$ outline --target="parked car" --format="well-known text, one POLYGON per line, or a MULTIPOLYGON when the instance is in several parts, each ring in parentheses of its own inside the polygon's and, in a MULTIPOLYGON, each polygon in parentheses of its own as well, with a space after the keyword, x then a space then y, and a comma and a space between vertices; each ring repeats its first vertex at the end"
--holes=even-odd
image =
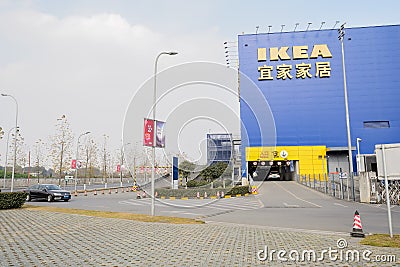
POLYGON ((30 187, 22 191, 28 193, 26 201, 30 201, 33 199, 45 199, 49 202, 51 202, 55 200, 62 200, 67 202, 71 199, 71 195, 70 192, 62 189, 57 185, 53 184, 38 184, 30 187))
POLYGON ((268 179, 280 179, 279 167, 277 166, 271 166, 270 172, 268 176, 268 179))

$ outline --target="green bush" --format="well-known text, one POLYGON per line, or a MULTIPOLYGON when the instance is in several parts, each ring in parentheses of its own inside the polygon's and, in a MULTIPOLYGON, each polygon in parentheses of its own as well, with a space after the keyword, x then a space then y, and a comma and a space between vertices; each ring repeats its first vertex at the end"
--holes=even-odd
POLYGON ((234 187, 229 190, 227 194, 230 195, 235 195, 239 194, 243 195, 250 192, 249 187, 250 186, 236 186, 238 187, 234 187))
POLYGON ((187 182, 187 187, 198 187, 203 186, 208 184, 210 183, 204 180, 196 181, 198 180, 191 180, 187 182))
POLYGON ((5 193, 0 193, 0 209, 10 209, 21 208, 25 202, 27 195, 27 193, 23 192, 3 192, 5 193))

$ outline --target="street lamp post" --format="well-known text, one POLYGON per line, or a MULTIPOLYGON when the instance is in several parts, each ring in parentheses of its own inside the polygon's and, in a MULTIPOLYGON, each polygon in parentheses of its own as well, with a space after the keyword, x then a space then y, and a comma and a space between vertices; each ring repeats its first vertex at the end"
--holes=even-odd
POLYGON ((120 171, 120 187, 122 187, 123 182, 123 178, 122 167, 124 163, 124 146, 128 145, 131 143, 126 143, 122 145, 121 150, 121 156, 120 171))
POLYGON ((15 131, 14 148, 13 163, 12 174, 11 187, 10 191, 13 192, 14 182, 15 171, 16 159, 16 140, 18 124, 18 103, 15 97, 11 95, 2 93, 1 96, 6 97, 10 97, 15 101, 16 107, 15 125, 15 131))
MULTIPOLYGON (((155 200, 154 196, 155 190, 155 148, 155 142, 153 142, 152 149, 152 165, 151 186, 151 215, 154 216, 155 214, 155 200)), ((155 123, 156 117, 156 93, 157 89, 156 85, 157 79, 156 80, 157 74, 157 68, 158 60, 161 55, 176 55, 179 53, 175 52, 162 52, 157 55, 155 62, 154 73, 154 81, 153 102, 153 120, 155 123)))
POLYGON ((349 111, 348 99, 347 86, 346 77, 345 64, 344 47, 344 43, 343 41, 345 33, 344 30, 345 23, 341 25, 341 26, 338 30, 339 35, 338 38, 339 39, 341 43, 342 62, 344 89, 345 110, 346 118, 347 138, 348 148, 348 153, 349 169, 349 174, 352 180, 352 184, 353 200, 355 200, 355 197, 354 192, 355 194, 354 186, 353 165, 352 151, 351 144, 350 122, 349 111))
POLYGON ((362 140, 361 138, 357 138, 356 140, 357 144, 357 162, 356 160, 357 166, 357 172, 359 176, 361 164, 360 157, 360 143, 362 140))
POLYGON ((74 186, 75 184, 74 188, 76 194, 77 191, 77 185, 78 169, 78 151, 80 139, 81 137, 90 133, 89 131, 84 133, 83 133, 78 137, 77 144, 76 152, 75 167, 75 181, 74 186))

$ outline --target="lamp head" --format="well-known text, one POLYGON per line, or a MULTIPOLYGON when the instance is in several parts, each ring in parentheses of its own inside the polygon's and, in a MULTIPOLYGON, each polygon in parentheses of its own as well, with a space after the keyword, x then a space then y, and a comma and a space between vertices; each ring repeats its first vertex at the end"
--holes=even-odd
POLYGON ((169 52, 166 54, 171 55, 177 55, 179 53, 177 52, 169 52))
POLYGON ((6 94, 2 93, 1 96, 9 96, 6 94))
POLYGON ((357 142, 361 142, 363 140, 361 138, 357 138, 357 142))

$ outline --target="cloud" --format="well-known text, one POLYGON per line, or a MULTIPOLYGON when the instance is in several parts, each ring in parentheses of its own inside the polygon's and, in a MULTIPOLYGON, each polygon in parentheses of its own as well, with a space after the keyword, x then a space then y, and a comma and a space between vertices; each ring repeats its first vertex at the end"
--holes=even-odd
MULTIPOLYGON (((51 14, 24 9, 0 13, 0 76, 0 87, 5 92, 13 95, 18 99, 20 127, 24 129, 26 143, 33 145, 38 138, 45 139, 54 133, 54 124, 57 118, 64 114, 68 117, 75 135, 88 130, 100 138, 104 133, 109 134, 111 143, 116 147, 121 143, 123 115, 135 90, 153 74, 155 57, 161 50, 179 50, 179 56, 160 61, 159 70, 183 62, 201 60, 216 61, 224 59, 222 41, 218 36, 220 30, 213 28, 188 35, 166 35, 159 29, 154 29, 141 24, 131 25, 121 14, 111 13, 101 13, 88 16, 68 16, 60 18, 51 14)), ((13 126, 13 111, 0 114, 1 126, 6 129, 13 126)), ((0 99, 2 107, 12 111, 14 107, 5 99, 0 99)))

